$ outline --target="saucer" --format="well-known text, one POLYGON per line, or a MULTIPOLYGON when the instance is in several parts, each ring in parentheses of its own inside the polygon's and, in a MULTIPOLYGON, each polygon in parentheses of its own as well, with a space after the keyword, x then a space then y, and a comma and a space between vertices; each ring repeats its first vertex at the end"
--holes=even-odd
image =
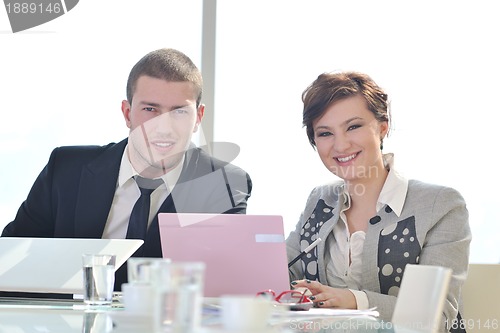
POLYGON ((113 322, 113 326, 119 329, 126 328, 152 328, 152 315, 136 314, 126 310, 122 311, 110 313, 111 318, 113 322))

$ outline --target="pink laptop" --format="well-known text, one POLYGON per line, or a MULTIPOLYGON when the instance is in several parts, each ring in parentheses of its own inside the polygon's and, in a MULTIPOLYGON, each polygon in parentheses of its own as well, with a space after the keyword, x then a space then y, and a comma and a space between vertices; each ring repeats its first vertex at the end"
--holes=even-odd
POLYGON ((283 223, 282 217, 270 215, 216 214, 182 214, 160 213, 158 217, 163 257, 172 259, 172 261, 198 261, 206 263, 204 297, 218 297, 222 295, 254 295, 261 291, 271 289, 278 293, 290 289, 283 223))

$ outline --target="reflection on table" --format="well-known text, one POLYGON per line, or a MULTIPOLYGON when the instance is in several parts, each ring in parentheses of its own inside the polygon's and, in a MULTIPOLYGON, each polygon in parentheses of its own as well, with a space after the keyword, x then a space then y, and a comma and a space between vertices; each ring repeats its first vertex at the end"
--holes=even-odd
MULTIPOLYGON (((127 312, 119 304, 107 309, 90 309, 81 304, 66 302, 4 302, 0 301, 0 332, 39 333, 71 333, 75 332, 84 333, 116 333, 139 332, 143 333, 154 332, 150 317, 136 316, 127 312)), ((258 333, 297 333, 322 332, 326 333, 335 332, 394 332, 391 324, 382 322, 375 317, 358 313, 341 313, 334 315, 319 311, 277 311, 269 323, 269 329, 265 332, 258 333)), ((202 325, 199 331, 208 333, 229 332, 224 330, 220 318, 220 313, 216 307, 207 303, 204 307, 202 325)))

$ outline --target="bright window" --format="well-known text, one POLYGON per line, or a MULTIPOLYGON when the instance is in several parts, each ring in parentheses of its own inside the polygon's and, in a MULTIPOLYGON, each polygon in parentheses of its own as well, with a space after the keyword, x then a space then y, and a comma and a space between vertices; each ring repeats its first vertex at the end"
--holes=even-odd
MULTIPOLYGON (((497 100, 500 72, 500 51, 497 40, 500 28, 495 1, 330 1, 255 0, 251 1, 218 1, 217 24, 215 110, 206 110, 215 114, 214 140, 236 142, 242 150, 234 162, 249 172, 254 182, 254 191, 249 203, 248 214, 283 214, 287 233, 293 229, 313 187, 333 179, 308 143, 301 121, 301 92, 323 71, 356 70, 368 73, 387 91, 392 101, 393 132, 384 143, 384 151, 396 153, 396 166, 406 177, 455 187, 467 200, 473 236, 471 262, 499 262, 500 196, 496 193, 500 185, 496 172, 496 152, 499 105, 497 100)), ((128 133, 120 111, 129 69, 145 53, 160 47, 173 47, 185 52, 200 66, 201 58, 202 0, 134 0, 84 0, 64 16, 26 32, 11 34, 6 13, 0 10, 0 84, 3 125, 0 134, 1 172, 0 227, 11 221, 53 148, 60 145, 102 144, 123 139, 128 133)))

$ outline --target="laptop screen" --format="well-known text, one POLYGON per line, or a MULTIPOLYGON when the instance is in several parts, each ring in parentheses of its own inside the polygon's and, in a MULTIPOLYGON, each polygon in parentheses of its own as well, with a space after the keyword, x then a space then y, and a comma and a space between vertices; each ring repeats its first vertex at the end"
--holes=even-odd
POLYGON ((82 294, 83 290, 82 255, 87 253, 116 254, 116 270, 142 245, 143 240, 115 239, 47 238, 6 237, 0 237, 0 291, 66 294, 82 294))
POLYGON ((217 297, 230 294, 243 295, 254 295, 259 292, 270 289, 279 292, 290 289, 283 222, 282 217, 274 215, 213 214, 183 214, 162 213, 158 216, 163 257, 176 261, 197 261, 206 263, 204 291, 204 297, 217 297))

